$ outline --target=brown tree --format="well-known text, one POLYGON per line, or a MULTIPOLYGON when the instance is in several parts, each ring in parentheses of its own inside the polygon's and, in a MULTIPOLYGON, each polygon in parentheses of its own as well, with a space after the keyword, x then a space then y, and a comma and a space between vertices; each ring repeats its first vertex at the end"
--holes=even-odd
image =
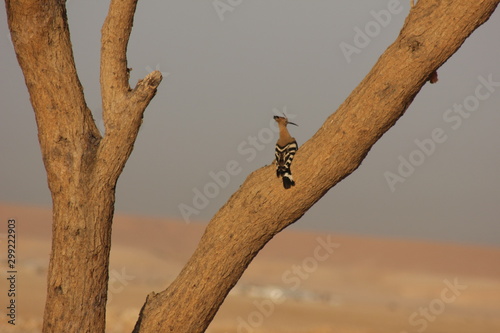
MULTIPOLYGON (((116 182, 131 152, 146 108, 161 81, 161 73, 154 71, 130 89, 126 52, 137 0, 112 0, 102 30, 101 73, 100 77, 105 135, 101 136, 87 107, 74 64, 64 1, 6 0, 9 25, 16 54, 24 75, 37 121, 39 140, 53 202, 53 234, 43 332, 104 332, 110 244, 116 182)), ((420 0, 411 10, 397 39, 383 54, 370 72, 334 114, 330 116, 316 134, 299 149, 294 160, 294 176, 301 181, 290 190, 284 190, 279 182, 269 181, 276 176, 272 166, 263 167, 250 174, 244 183, 211 220, 195 252, 174 282, 164 292, 149 294, 140 314, 134 332, 204 332, 230 290, 259 251, 273 236, 298 219, 331 188, 358 167, 372 146, 403 114, 426 81, 461 45, 472 32, 490 17, 500 0, 420 0)))
POLYGON ((101 74, 100 78, 103 112, 106 134, 102 137, 85 102, 82 87, 77 75, 72 50, 64 1, 7 0, 6 5, 10 30, 17 57, 23 72, 36 118, 39 140, 53 203, 52 249, 49 267, 47 294, 43 328, 44 332, 104 332, 110 246, 116 182, 132 150, 142 119, 144 110, 154 95, 162 75, 158 72, 151 73, 132 90, 129 86, 129 76, 126 59, 126 49, 132 26, 133 17, 137 1, 131 0, 111 1, 108 15, 102 29, 101 74))

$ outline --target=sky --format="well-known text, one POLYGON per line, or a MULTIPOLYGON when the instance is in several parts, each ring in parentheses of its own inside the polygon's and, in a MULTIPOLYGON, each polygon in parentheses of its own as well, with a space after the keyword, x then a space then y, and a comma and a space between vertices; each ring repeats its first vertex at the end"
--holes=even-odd
MULTIPOLYGON (((395 40, 410 9, 409 1, 388 0, 356 1, 231 0, 181 1, 144 0, 139 2, 128 50, 128 66, 132 68, 130 86, 155 69, 163 72, 163 80, 155 97, 147 109, 134 150, 118 182, 116 208, 117 213, 176 218, 188 223, 207 222, 253 170, 273 162, 277 131, 271 116, 284 113, 299 126, 289 129, 300 146, 312 136, 366 75, 386 48, 395 40), (180 207, 193 207, 196 213, 183 215, 180 207)), ((498 41, 500 14, 498 9, 438 71, 439 83, 425 85, 401 119, 375 145, 357 170, 333 188, 291 228, 307 230, 500 246, 500 136, 497 128, 500 123, 500 48, 498 41)), ((51 202, 36 133, 36 125, 27 90, 10 41, 5 12, 0 10, 0 202, 48 206, 51 202)), ((70 1, 66 2, 76 64, 87 102, 99 127, 103 131, 99 82, 100 29, 107 12, 108 1, 70 1)))

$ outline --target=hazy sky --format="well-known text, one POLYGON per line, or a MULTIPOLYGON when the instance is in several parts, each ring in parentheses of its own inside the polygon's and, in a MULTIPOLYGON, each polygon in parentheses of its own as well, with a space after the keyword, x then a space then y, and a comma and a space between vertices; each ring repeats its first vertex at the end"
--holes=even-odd
MULTIPOLYGON (((215 1, 147 0, 139 2, 128 52, 129 67, 133 67, 131 85, 154 69, 162 70, 164 79, 148 109, 134 150, 117 185, 117 212, 182 218, 178 205, 185 204, 200 211, 189 218, 194 221, 207 221, 240 185, 251 171, 272 162, 277 135, 272 119, 274 113, 286 112, 299 126, 290 129, 300 145, 310 138, 364 77, 384 50, 395 40, 409 11, 409 1, 385 0, 368 1, 220 0, 215 1), (228 164, 238 164, 238 172, 217 185, 212 176, 227 168, 228 164), (211 198, 193 203, 196 193, 208 190, 211 198)), ((500 136, 497 128, 500 124, 500 49, 498 37, 500 14, 498 10, 488 22, 473 33, 458 52, 439 69, 439 83, 426 84, 402 118, 372 149, 358 170, 335 187, 293 227, 334 232, 418 238, 500 245, 500 136)), ((50 205, 50 197, 37 140, 35 120, 25 85, 9 37, 4 10, 0 10, 0 200, 18 203, 50 205)), ((100 28, 106 14, 108 1, 71 1, 67 3, 74 54, 88 104, 102 129, 99 81, 100 28)))

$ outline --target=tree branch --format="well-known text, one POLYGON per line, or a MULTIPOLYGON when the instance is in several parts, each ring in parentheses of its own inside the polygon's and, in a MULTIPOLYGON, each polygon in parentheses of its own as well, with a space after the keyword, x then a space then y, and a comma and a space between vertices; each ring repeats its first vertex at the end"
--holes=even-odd
POLYGON ((332 187, 355 170, 378 139, 400 118, 431 74, 443 64, 461 45, 472 32, 489 18, 500 0, 420 0, 410 13, 397 39, 383 54, 370 72, 333 115, 329 117, 315 135, 300 148, 294 158, 293 170, 296 186, 286 191, 275 177, 274 166, 266 166, 250 174, 241 187, 216 214, 210 222, 195 252, 176 279, 165 291, 149 295, 142 309, 134 332, 204 332, 229 291, 237 282, 251 261, 264 245, 276 234, 299 218, 332 187))
POLYGON ((113 109, 112 104, 122 99, 130 89, 129 84, 129 71, 127 67, 126 51, 132 29, 133 19, 137 4, 137 0, 111 0, 109 7, 108 14, 101 30, 101 63, 100 78, 103 109, 107 112, 113 109))
POLYGON ((112 219, 113 218, 116 182, 131 152, 141 124, 143 113, 161 81, 161 74, 155 71, 139 82, 135 90, 130 90, 128 83, 128 71, 126 63, 126 49, 137 1, 123 0, 111 0, 109 13, 103 28, 101 70, 103 109, 106 133, 103 139, 85 102, 82 86, 78 78, 73 57, 65 5, 65 1, 6 0, 8 19, 15 51, 27 85, 37 122, 39 140, 53 203, 52 248, 48 273, 47 294, 43 327, 43 332, 104 332, 112 219))
MULTIPOLYGON (((29 89, 31 102, 35 111, 38 129, 38 136, 50 186, 55 181, 60 181, 75 177, 75 167, 83 166, 94 157, 101 136, 93 120, 91 112, 86 105, 81 84, 77 75, 67 23, 65 6, 58 1, 35 2, 26 0, 16 1, 7 0, 6 4, 11 35, 17 58, 24 75, 26 84, 29 89), (67 98, 57 98, 57 96, 66 96, 67 98), (70 158, 74 163, 67 163, 70 158)), ((53 192, 61 189, 52 188, 53 192)))
POLYGON ((110 171, 102 177, 117 180, 133 148, 142 120, 143 114, 147 106, 156 93, 157 88, 162 80, 161 72, 157 71, 152 72, 144 79, 139 82, 133 91, 129 87, 129 71, 127 64, 126 51, 132 28, 134 15, 136 10, 137 0, 111 0, 108 15, 102 27, 101 50, 101 68, 100 77, 104 124, 106 133, 99 151, 99 169, 110 171))

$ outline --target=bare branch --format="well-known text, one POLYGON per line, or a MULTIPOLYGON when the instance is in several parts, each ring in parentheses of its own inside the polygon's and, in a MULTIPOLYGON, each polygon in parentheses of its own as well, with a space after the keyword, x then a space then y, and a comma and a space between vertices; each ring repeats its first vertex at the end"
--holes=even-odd
POLYGON ((157 88, 162 78, 160 71, 155 71, 139 82, 134 90, 129 89, 129 72, 126 55, 127 47, 132 29, 133 19, 137 4, 137 0, 111 0, 108 15, 102 27, 101 50, 101 71, 100 76, 103 111, 103 119, 106 133, 99 151, 99 164, 97 169, 109 172, 102 177, 110 179, 115 183, 133 148, 142 120, 143 114, 147 106, 156 93, 157 88))
POLYGON ((101 91, 103 103, 103 111, 107 112, 113 109, 112 104, 125 97, 126 93, 130 90, 129 83, 129 72, 127 65, 126 51, 132 29, 133 19, 137 4, 137 0, 112 0, 109 7, 108 14, 101 30, 101 66, 100 73, 101 91))
POLYGON ((74 167, 84 165, 83 160, 91 160, 101 136, 93 121, 92 115, 86 104, 81 84, 77 75, 66 18, 66 8, 57 1, 36 2, 28 1, 14 1, 6 0, 9 25, 13 43, 19 63, 24 75, 37 121, 39 139, 50 184, 52 179, 66 179, 73 177, 74 167), (68 155, 75 161, 75 165, 68 165, 68 155), (53 149, 53 143, 57 143, 58 149, 53 149), (85 149, 80 149, 83 142, 85 149), (63 99, 57 96, 63 96, 68 97, 63 99))
POLYGON ((211 321, 230 289, 234 286, 256 254, 277 233, 298 219, 332 187, 355 170, 378 139, 400 118, 431 74, 451 56, 474 30, 488 19, 498 4, 499 0, 420 0, 412 10, 397 40, 385 51, 371 71, 334 114, 329 117, 315 135, 300 148, 295 156, 293 169, 296 186, 284 191, 280 181, 276 179, 274 167, 268 166, 253 172, 238 190, 211 220, 194 254, 173 283, 164 291, 147 297, 134 333, 159 331, 180 332, 203 332, 211 321))

